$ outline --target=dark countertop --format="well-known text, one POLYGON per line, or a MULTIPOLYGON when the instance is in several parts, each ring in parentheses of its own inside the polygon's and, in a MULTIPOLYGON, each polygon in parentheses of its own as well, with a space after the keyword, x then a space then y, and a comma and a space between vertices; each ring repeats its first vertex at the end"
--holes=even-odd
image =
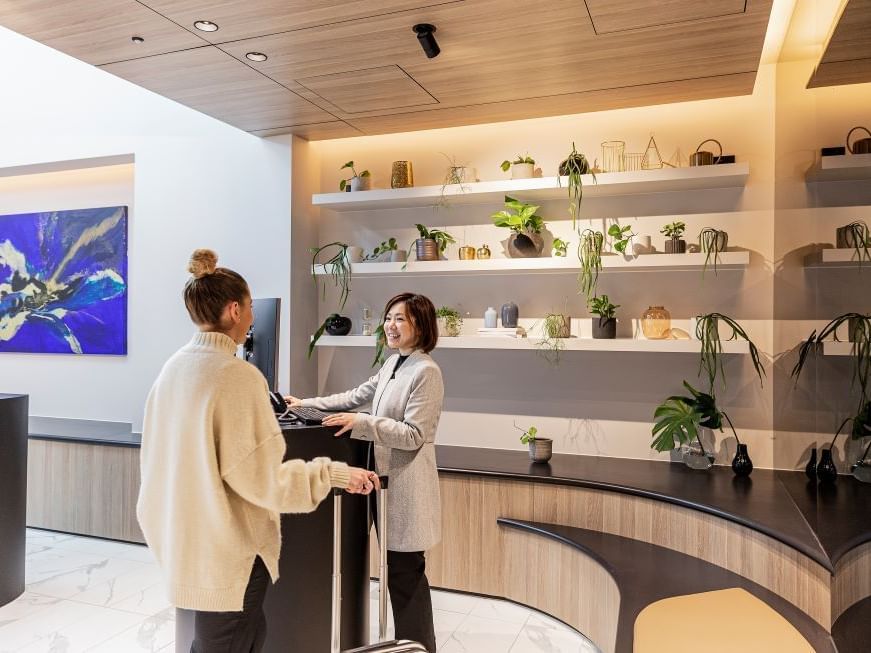
MULTIPOLYGON (((527 531, 562 542, 592 557, 611 575, 620 591, 620 603, 615 651, 619 653, 628 653, 633 650, 634 626, 638 614, 651 603, 670 597, 736 587, 742 588, 763 601, 793 625, 818 652, 832 652, 836 650, 828 633, 810 617, 784 599, 759 585, 725 569, 691 556, 662 547, 632 539, 585 529, 499 518, 498 522, 505 527, 527 531)), ((675 615, 676 621, 670 626, 679 627, 680 615, 675 615)))
POLYGON ((845 553, 859 544, 871 541, 871 485, 858 482, 851 476, 840 476, 834 488, 808 486, 804 473, 756 469, 748 479, 735 478, 730 467, 718 466, 706 471, 693 470, 680 463, 562 454, 555 454, 549 464, 532 464, 526 452, 458 447, 438 446, 439 471, 584 487, 620 492, 667 502, 715 515, 763 533, 796 549, 816 561, 831 572, 838 561, 845 553))
MULTIPOLYGON (((717 466, 707 471, 692 470, 680 463, 562 454, 555 454, 549 464, 531 464, 527 452, 452 446, 436 446, 439 471, 583 487, 620 492, 667 502, 714 515, 759 531, 803 553, 830 571, 846 552, 871 539, 871 487, 843 474, 832 489, 809 484, 803 473, 755 469, 749 479, 737 479, 729 467, 717 466)), ((119 423, 31 418, 30 438, 129 447, 140 446, 142 436, 119 423)), ((321 427, 282 424, 282 430, 321 431, 321 427)))

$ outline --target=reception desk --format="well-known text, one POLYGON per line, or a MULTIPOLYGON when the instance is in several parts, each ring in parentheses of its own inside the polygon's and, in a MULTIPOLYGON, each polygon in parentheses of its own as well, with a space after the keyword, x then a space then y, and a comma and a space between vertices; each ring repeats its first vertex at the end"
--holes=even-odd
POLYGON ((0 394, 0 607, 10 602, 22 594, 25 587, 25 515, 27 480, 27 434, 28 396, 0 394))
MULTIPOLYGON (((863 651, 871 605, 871 487, 842 475, 832 488, 809 483, 803 473, 755 469, 750 479, 737 479, 726 466, 702 472, 674 463, 556 454, 548 465, 531 464, 526 452, 458 447, 436 446, 443 506, 443 541, 428 552, 428 575, 434 587, 506 598, 534 607, 559 619, 591 638, 604 651, 632 651, 632 616, 661 591, 676 592, 705 587, 742 586, 779 612, 821 651, 833 650, 833 636, 840 652, 863 651), (637 574, 623 567, 630 560, 645 561, 637 574)), ((298 518, 285 520, 285 544, 293 553, 282 558, 282 576, 288 578, 310 563, 301 555, 328 555, 330 546, 323 529, 332 516, 329 498, 312 519, 311 527, 323 545, 318 552, 306 550, 305 527, 289 528, 298 518)), ((289 455, 307 457, 328 453, 321 446, 356 446, 351 442, 320 437, 305 438, 288 431, 289 455)), ((310 629, 310 623, 292 619, 291 605, 276 597, 270 604, 271 620, 290 631, 310 629)), ((314 640, 321 642, 330 611, 322 611, 314 640)), ((328 599, 328 582, 315 588, 321 607, 328 599)), ((137 442, 105 443, 93 445, 127 447, 138 456, 137 442)), ((353 609, 346 603, 345 615, 355 611, 365 621, 368 602, 353 609)), ((359 569, 352 562, 346 572, 359 580, 359 569)), ((377 574, 373 550, 369 552, 371 575, 377 574)), ((346 592, 363 598, 364 585, 346 592)), ((128 507, 120 513, 133 515, 134 491, 128 507)), ((88 445, 54 440, 52 446, 88 445)), ((82 466, 77 473, 87 475, 92 471, 82 466)), ((132 479, 132 469, 118 474, 132 479)))

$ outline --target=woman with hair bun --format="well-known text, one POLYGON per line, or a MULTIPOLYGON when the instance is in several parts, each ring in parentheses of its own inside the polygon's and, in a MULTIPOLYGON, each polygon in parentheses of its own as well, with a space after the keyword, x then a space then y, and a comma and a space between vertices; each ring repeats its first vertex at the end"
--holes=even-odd
POLYGON ((425 551, 439 542, 441 530, 441 507, 434 444, 443 402, 444 390, 440 368, 429 354, 437 344, 438 332, 435 308, 427 296, 411 293, 402 293, 390 299, 385 306, 383 321, 386 344, 399 352, 388 358, 377 374, 355 389, 324 397, 302 399, 286 397, 291 406, 300 405, 330 411, 348 411, 371 404, 371 414, 343 412, 331 415, 322 421, 325 426, 341 426, 336 437, 350 430, 352 438, 374 442, 376 471, 390 478, 387 510, 388 588, 392 603, 396 638, 421 642, 430 653, 436 652, 431 596, 425 572, 425 551))
POLYGON ((252 301, 247 283, 237 272, 217 266, 217 255, 211 250, 197 249, 191 257, 183 295, 186 308, 199 332, 165 363, 146 400, 141 449, 141 486, 136 511, 145 539, 162 570, 173 606, 194 611, 195 634, 191 653, 257 653, 265 641, 265 619, 262 606, 269 579, 277 580, 280 546, 279 513, 311 513, 334 487, 367 495, 378 483, 374 473, 325 458, 283 461, 286 445, 270 403, 267 384, 259 370, 235 355, 253 322, 252 301))

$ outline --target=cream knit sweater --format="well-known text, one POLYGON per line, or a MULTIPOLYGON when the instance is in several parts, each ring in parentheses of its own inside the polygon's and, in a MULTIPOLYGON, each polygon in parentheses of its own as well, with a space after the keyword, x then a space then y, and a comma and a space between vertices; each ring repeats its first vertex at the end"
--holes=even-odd
POLYGON ((164 574, 171 602, 177 607, 205 611, 240 611, 255 556, 261 556, 274 582, 278 577, 278 559, 281 546, 279 512, 312 512, 333 487, 347 488, 350 474, 347 465, 327 459, 283 461, 286 444, 269 402, 265 380, 257 368, 235 356, 236 346, 232 339, 218 332, 198 333, 164 365, 147 398, 143 428, 141 455, 141 486, 136 512, 142 531, 164 574))

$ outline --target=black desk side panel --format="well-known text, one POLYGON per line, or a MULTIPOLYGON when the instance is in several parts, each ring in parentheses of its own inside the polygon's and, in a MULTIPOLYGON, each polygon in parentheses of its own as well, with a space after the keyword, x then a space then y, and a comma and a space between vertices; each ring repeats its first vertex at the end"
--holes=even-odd
POLYGON ((0 395, 0 606, 7 604, 22 594, 25 588, 26 513, 27 451, 28 418, 28 395, 0 395))

